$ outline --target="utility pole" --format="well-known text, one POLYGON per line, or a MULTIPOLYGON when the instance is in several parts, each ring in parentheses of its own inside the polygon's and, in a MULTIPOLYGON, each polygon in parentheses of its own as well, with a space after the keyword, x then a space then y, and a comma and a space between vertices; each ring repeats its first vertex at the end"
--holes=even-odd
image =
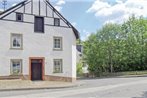
POLYGON ((7 0, 2 0, 2 3, 4 11, 6 10, 7 0))

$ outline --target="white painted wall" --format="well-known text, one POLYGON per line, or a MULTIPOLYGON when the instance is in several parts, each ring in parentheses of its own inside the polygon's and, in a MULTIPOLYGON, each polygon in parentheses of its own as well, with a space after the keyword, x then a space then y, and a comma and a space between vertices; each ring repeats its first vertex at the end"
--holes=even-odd
MULTIPOLYGON (((28 15, 24 14, 24 21, 27 22, 31 22, 29 23, 18 22, 12 21, 0 20, 0 76, 6 76, 10 75, 10 59, 21 59, 23 60, 23 64, 22 66, 24 75, 29 75, 29 57, 45 57, 45 75, 59 76, 68 77, 76 77, 76 38, 73 32, 72 28, 61 27, 57 27, 45 25, 45 33, 35 33, 34 30, 34 16, 32 15, 28 15), (14 50, 10 49, 10 39, 11 33, 22 34, 23 34, 23 50, 14 50), (58 74, 54 74, 53 71, 53 59, 63 59, 63 73, 58 74), (54 51, 53 48, 53 37, 56 36, 62 37, 63 41, 63 51, 54 51)), ((6 17, 4 18, 10 20, 15 20, 16 16, 14 15, 17 10, 6 17)), ((45 20, 45 24, 49 24, 53 25, 53 18, 47 18, 46 16, 45 20)), ((38 15, 38 12, 33 10, 34 14, 38 15)), ((68 26, 65 23, 61 22, 64 26, 68 26)), ((43 15, 43 11, 42 10, 41 15, 43 15)), ((26 12, 30 12, 28 9, 26 12)), ((34 8, 38 8, 36 7, 34 6, 34 8)), ((33 3, 36 4, 38 3, 33 3)), ((43 5, 45 4, 40 4, 43 5)))
POLYGON ((76 64, 75 65, 76 60, 76 52, 75 41, 75 37, 71 28, 54 27, 50 26, 45 26, 45 33, 37 33, 33 32, 34 30, 34 25, 32 24, 30 24, 18 22, 4 21, 0 20, 0 64, 0 76, 10 75, 10 59, 23 59, 23 73, 24 75, 28 75, 29 73, 29 57, 45 57, 45 74, 48 75, 62 76, 71 77, 75 77, 75 69, 74 71, 76 64), (23 34, 23 50, 14 50, 10 49, 10 39, 11 33, 14 33, 23 34), (53 59, 63 59, 63 73, 61 74, 53 74, 53 59), (54 51, 53 48, 53 38, 54 36, 58 36, 63 38, 63 51, 54 51))

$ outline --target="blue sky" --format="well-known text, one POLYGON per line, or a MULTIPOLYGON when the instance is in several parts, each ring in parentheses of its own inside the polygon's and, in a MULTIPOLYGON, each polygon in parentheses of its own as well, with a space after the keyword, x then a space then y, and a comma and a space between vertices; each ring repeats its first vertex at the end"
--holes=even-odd
MULTIPOLYGON (((50 1, 57 10, 68 20, 77 28, 80 33, 82 41, 83 40, 84 40, 92 33, 94 33, 104 25, 104 24, 109 23, 122 23, 122 22, 127 20, 130 15, 135 14, 136 17, 141 17, 139 16, 147 17, 147 0, 50 0, 50 1)), ((18 2, 23 1, 21 0, 7 0, 8 2, 7 8, 18 2)), ((2 5, 0 5, 0 9, 2 9, 2 5)), ((1 3, 2 0, 0 0, 1 3)))

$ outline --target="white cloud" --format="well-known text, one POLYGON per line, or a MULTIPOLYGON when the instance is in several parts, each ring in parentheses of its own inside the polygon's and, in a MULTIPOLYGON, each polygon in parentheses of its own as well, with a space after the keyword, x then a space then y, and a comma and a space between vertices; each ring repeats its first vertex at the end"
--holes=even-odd
POLYGON ((5 10, 1 9, 0 9, 1 12, 5 10))
POLYGON ((65 0, 60 0, 55 4, 60 5, 61 5, 65 4, 65 0))
POLYGON ((11 5, 14 6, 18 3, 14 3, 14 4, 11 5))
POLYGON ((62 7, 60 6, 55 6, 55 9, 59 11, 63 10, 62 9, 62 7))
POLYGON ((75 27, 77 26, 77 23, 75 22, 70 23, 75 27))
POLYGON ((104 24, 109 22, 116 23, 121 23, 126 20, 133 14, 137 17, 141 16, 146 17, 147 17, 147 0, 115 0, 114 4, 107 2, 107 0, 103 1, 105 0, 96 0, 92 5, 87 11, 87 13, 95 13, 95 16, 103 22, 104 24))
POLYGON ((87 30, 83 30, 79 32, 81 32, 81 40, 84 41, 90 36, 91 32, 88 32, 87 30))
POLYGON ((58 0, 56 4, 55 3, 55 8, 59 11, 61 11, 63 7, 64 4, 66 3, 65 0, 58 0))

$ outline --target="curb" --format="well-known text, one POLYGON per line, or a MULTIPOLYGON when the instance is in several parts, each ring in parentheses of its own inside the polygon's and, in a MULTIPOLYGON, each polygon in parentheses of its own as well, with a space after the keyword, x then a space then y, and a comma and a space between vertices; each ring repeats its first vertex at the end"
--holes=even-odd
POLYGON ((6 89, 0 89, 0 91, 18 91, 22 90, 20 91, 27 90, 37 90, 50 89, 56 89, 69 88, 78 87, 83 85, 85 83, 79 83, 75 84, 66 86, 62 86, 50 87, 39 87, 25 88, 20 88, 6 89))
POLYGON ((116 77, 120 78, 124 78, 137 77, 147 77, 146 73, 145 75, 129 75, 119 76, 116 77))
POLYGON ((138 77, 147 77, 147 74, 143 74, 145 75, 123 75, 113 76, 99 77, 78 77, 77 80, 81 80, 92 79, 99 79, 112 78, 125 78, 138 77))

